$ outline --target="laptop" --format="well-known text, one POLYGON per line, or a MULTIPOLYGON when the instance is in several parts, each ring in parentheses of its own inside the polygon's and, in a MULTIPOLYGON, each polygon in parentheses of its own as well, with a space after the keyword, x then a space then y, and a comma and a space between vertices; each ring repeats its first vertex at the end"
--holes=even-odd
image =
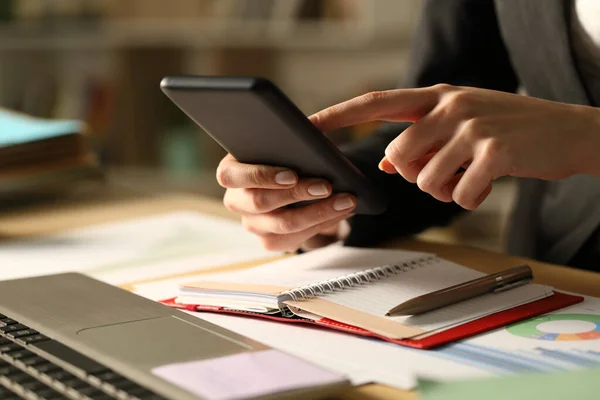
MULTIPOLYGON (((260 379, 253 379, 254 368, 241 370, 249 357, 278 351, 193 316, 77 273, 69 273, 14 280, 0 281, 0 399, 136 399, 145 400, 213 398, 313 398, 330 397, 349 386, 348 381, 339 375, 296 358, 292 364, 299 367, 298 374, 288 374, 290 382, 275 371, 267 370, 289 367, 272 361, 256 362, 256 369, 267 368, 263 375, 272 373, 277 381, 275 387, 256 390, 260 379), (209 373, 216 373, 227 385, 215 385, 209 373), (230 388, 242 389, 243 395, 230 388), (193 378, 181 382, 188 375, 193 378), (300 382, 305 376, 309 381, 300 382)), ((274 360, 292 356, 282 353, 274 360)))

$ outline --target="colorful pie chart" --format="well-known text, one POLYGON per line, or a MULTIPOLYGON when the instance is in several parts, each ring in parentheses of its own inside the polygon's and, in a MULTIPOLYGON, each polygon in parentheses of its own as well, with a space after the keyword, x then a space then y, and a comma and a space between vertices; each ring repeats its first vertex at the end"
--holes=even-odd
POLYGON ((507 331, 517 336, 539 340, 552 341, 566 341, 589 340, 600 339, 600 315, 582 314, 551 314, 553 315, 542 316, 520 323, 515 324, 506 328, 507 331))

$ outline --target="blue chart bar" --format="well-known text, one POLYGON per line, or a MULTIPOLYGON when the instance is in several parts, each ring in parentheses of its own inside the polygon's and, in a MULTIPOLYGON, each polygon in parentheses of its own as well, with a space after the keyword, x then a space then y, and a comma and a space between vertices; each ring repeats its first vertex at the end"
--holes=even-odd
POLYGON ((530 351, 520 351, 500 350, 478 345, 459 343, 441 349, 432 351, 432 354, 451 361, 480 368, 496 374, 505 374, 525 372, 540 372, 558 370, 565 370, 582 367, 600 366, 600 353, 595 351, 577 350, 555 350, 538 347, 530 351))
POLYGON ((596 366, 600 364, 600 358, 596 357, 592 358, 593 354, 588 354, 576 352, 572 351, 573 352, 555 350, 551 350, 538 347, 536 350, 540 352, 543 356, 554 359, 569 363, 575 366, 588 367, 596 366))

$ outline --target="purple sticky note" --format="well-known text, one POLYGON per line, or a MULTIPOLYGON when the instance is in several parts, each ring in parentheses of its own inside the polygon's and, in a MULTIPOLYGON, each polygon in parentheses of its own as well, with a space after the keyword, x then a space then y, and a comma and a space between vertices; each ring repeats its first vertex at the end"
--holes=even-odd
POLYGON ((322 368, 277 350, 272 349, 255 352, 247 352, 211 359, 165 365, 152 369, 153 374, 175 385, 196 395, 209 399, 236 399, 266 395, 304 388, 339 383, 345 380, 342 375, 322 368))

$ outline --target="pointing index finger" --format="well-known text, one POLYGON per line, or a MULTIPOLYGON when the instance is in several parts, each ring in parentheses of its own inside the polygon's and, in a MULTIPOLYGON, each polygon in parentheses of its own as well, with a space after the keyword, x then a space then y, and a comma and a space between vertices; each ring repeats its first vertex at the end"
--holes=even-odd
POLYGON ((437 104, 439 97, 439 91, 434 87, 427 88, 401 89, 371 92, 327 108, 309 117, 312 122, 322 133, 347 126, 376 121, 405 122, 415 122, 430 111, 437 104))

